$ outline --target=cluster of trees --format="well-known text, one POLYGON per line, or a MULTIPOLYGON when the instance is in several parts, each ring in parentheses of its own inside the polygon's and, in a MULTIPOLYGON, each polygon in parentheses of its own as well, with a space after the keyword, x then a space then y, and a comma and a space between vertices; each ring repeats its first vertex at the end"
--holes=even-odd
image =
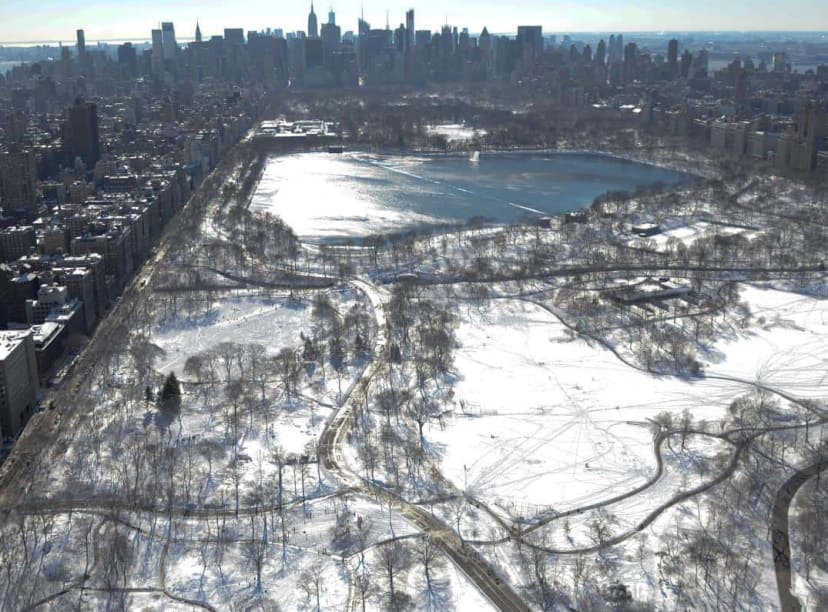
POLYGON ((416 285, 401 283, 394 286, 390 300, 386 307, 386 335, 388 340, 384 368, 371 385, 357 388, 358 407, 352 436, 361 458, 366 479, 385 480, 399 492, 421 497, 443 486, 444 482, 425 445, 424 428, 428 422, 441 420, 445 404, 452 396, 451 387, 444 382, 452 367, 456 344, 455 333, 456 319, 446 303, 416 296, 416 285))

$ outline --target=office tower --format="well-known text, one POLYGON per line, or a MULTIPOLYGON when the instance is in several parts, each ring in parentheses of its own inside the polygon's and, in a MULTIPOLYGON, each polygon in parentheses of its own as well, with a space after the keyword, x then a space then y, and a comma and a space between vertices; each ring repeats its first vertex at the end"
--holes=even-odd
POLYGON ((174 26, 172 22, 164 22, 160 25, 162 26, 162 42, 164 58, 167 61, 171 61, 175 59, 178 49, 174 30, 174 26))
POLYGON ((15 150, 0 153, 0 202, 6 214, 16 210, 24 210, 28 213, 33 213, 36 208, 36 191, 35 186, 37 179, 37 169, 35 155, 31 150, 25 151, 15 150))
POLYGON ((518 26, 517 35, 518 44, 525 62, 534 63, 534 61, 542 55, 543 49, 543 35, 541 26, 518 26))
POLYGON ((224 41, 226 45, 238 45, 243 46, 245 43, 245 39, 244 30, 241 28, 224 28, 224 41))
POLYGON ((394 47, 398 54, 403 54, 406 52, 407 36, 404 24, 400 24, 394 31, 394 47))
POLYGON ((671 39, 668 43, 668 48, 667 61, 669 69, 671 76, 675 77, 678 71, 678 41, 675 39, 671 39))
POLYGON ((86 52, 85 43, 85 34, 83 29, 76 30, 77 44, 78 57, 83 58, 86 52))
POLYGON ((413 8, 406 11, 406 24, 407 46, 407 50, 412 50, 416 43, 415 36, 415 16, 413 8))
POLYGON ((68 109, 64 133, 64 147, 69 151, 73 158, 80 157, 84 163, 87 169, 92 169, 100 158, 100 147, 96 104, 85 102, 82 98, 78 98, 73 106, 68 109))
POLYGON ((309 38, 305 40, 305 67, 308 68, 322 66, 324 63, 324 45, 323 40, 318 37, 313 38, 309 38))
POLYGON ((137 74, 137 55, 135 47, 133 46, 131 42, 127 42, 118 46, 117 51, 118 63, 125 71, 127 75, 134 76, 137 74))
POLYGON ((607 45, 603 39, 601 39, 598 44, 596 49, 595 58, 595 64, 600 65, 604 65, 606 62, 607 45))
POLYGON ((334 51, 339 46, 341 38, 341 28, 333 23, 325 23, 327 24, 322 24, 320 33, 326 55, 329 53, 334 51))
POLYGON ((311 2, 311 7, 310 12, 308 16, 308 27, 307 36, 310 38, 318 38, 319 34, 317 22, 317 18, 314 9, 313 2, 311 2))
POLYGON ((358 21, 358 37, 362 37, 367 35, 371 28, 370 23, 365 20, 363 15, 358 21))
POLYGON ((197 43, 201 43, 202 41, 202 35, 198 21, 197 22, 195 33, 195 42, 197 43))
POLYGON ((153 72, 158 73, 163 69, 163 62, 164 56, 162 31, 159 29, 153 29, 151 32, 151 36, 152 64, 153 72))
POLYGON ((686 78, 690 75, 689 74, 693 58, 692 54, 687 48, 683 53, 681 57, 680 69, 680 73, 681 77, 686 78))
POLYGON ((624 48, 624 52, 622 76, 624 83, 630 83, 636 79, 637 75, 638 49, 636 43, 628 43, 624 48))
POLYGON ((592 62, 593 57, 592 50, 591 46, 588 44, 583 47, 582 56, 584 63, 588 64, 592 62))
POLYGON ((708 75, 708 69, 709 59, 708 52, 702 48, 693 59, 692 67, 693 69, 693 76, 696 78, 706 78, 708 75))
POLYGON ((487 27, 484 26, 479 38, 479 46, 484 62, 488 60, 490 56, 492 47, 491 37, 488 31, 487 27))
POLYGON ((790 72, 791 68, 791 64, 789 59, 787 53, 783 52, 777 52, 773 54, 772 64, 772 68, 773 72, 778 73, 790 72))
POLYGON ((328 24, 331 25, 336 25, 336 22, 335 13, 332 7, 331 7, 328 14, 328 24))

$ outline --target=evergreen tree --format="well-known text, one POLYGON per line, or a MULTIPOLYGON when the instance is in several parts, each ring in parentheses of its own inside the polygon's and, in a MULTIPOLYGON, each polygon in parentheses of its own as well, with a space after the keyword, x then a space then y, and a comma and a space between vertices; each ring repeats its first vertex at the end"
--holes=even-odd
POLYGON ((181 399, 181 389, 180 384, 174 372, 170 372, 165 381, 161 391, 160 398, 163 406, 166 407, 175 408, 179 406, 181 399))

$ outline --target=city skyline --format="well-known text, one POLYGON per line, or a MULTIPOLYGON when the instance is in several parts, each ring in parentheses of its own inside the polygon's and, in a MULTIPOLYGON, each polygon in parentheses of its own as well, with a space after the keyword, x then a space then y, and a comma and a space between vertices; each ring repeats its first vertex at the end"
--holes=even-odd
MULTIPOLYGON (((784 15, 779 16, 769 1, 754 2, 741 0, 731 3, 725 13, 718 4, 707 1, 693 4, 691 11, 685 3, 638 0, 625 4, 622 12, 611 0, 590 0, 571 6, 554 7, 541 0, 527 0, 521 3, 520 17, 516 17, 514 9, 499 2, 456 0, 448 11, 445 4, 430 0, 410 1, 390 0, 383 5, 364 5, 364 17, 375 28, 385 27, 387 21, 392 29, 405 21, 405 11, 413 7, 416 13, 416 29, 438 30, 445 23, 477 33, 486 27, 492 32, 513 33, 519 24, 541 24, 547 33, 563 32, 754 31, 789 31, 818 32, 828 29, 828 18, 815 1, 797 0, 790 2, 784 15)), ((310 2, 295 2, 289 10, 273 8, 272 4, 256 0, 245 5, 245 16, 240 18, 229 3, 221 1, 204 4, 187 0, 174 6, 155 0, 139 3, 120 0, 98 3, 89 0, 45 1, 34 6, 21 0, 6 0, 6 17, 0 24, 0 44, 73 41, 76 28, 85 29, 90 44, 99 41, 148 39, 150 30, 163 21, 175 21, 178 38, 185 41, 192 38, 197 20, 205 37, 222 33, 225 27, 242 27, 245 31, 281 28, 286 32, 306 30, 310 2), (137 11, 152 18, 134 19, 137 11)), ((326 22, 331 5, 343 30, 356 31, 362 5, 354 0, 332 3, 316 2, 315 10, 320 24, 326 22)))

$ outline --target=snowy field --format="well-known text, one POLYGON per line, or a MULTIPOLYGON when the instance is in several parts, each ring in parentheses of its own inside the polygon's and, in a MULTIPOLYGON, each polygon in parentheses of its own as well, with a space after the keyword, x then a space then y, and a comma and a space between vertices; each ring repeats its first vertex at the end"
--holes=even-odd
POLYGON ((155 366, 163 375, 174 370, 180 377, 187 357, 207 350, 223 342, 234 342, 240 344, 260 343, 264 345, 268 352, 275 354, 280 348, 296 346, 299 341, 299 332, 311 326, 310 306, 305 303, 253 292, 241 292, 223 298, 215 303, 207 316, 196 320, 181 318, 174 319, 161 325, 153 332, 152 341, 166 352, 155 366))
MULTIPOLYGON (((456 409, 445 430, 432 425, 426 435, 443 455, 442 471, 457 487, 515 516, 532 516, 548 510, 565 511, 613 497, 645 483, 656 469, 651 425, 648 420, 665 411, 677 419, 685 409, 696 419, 716 422, 724 417, 731 401, 750 389, 739 381, 651 376, 623 364, 609 351, 581 340, 569 340, 564 327, 554 316, 532 303, 501 299, 469 313, 458 330, 456 409)), ((737 338, 715 345, 724 359, 708 369, 708 373, 764 382, 790 392, 808 396, 825 396, 826 356, 828 352, 828 302, 784 292, 743 287, 743 296, 754 313, 754 323, 737 338), (761 313, 765 322, 756 324, 761 313)), ((679 487, 663 483, 642 493, 651 508, 668 489, 673 494, 679 487)))
POLYGON ((745 303, 750 316, 749 325, 737 339, 721 339, 715 346, 723 357, 722 361, 706 366, 707 374, 737 377, 749 381, 755 381, 800 397, 811 398, 825 398, 828 393, 828 300, 769 288, 740 285, 740 300, 745 303))
MULTIPOLYGON (((152 335, 152 341, 165 352, 155 367, 163 374, 173 371, 184 380, 188 380, 183 370, 188 358, 214 348, 222 343, 231 342, 241 345, 259 345, 266 355, 275 355, 281 348, 296 348, 301 345, 300 332, 310 333, 315 324, 312 320, 310 304, 279 296, 271 296, 252 293, 238 293, 216 302, 209 315, 197 321, 175 319, 158 327, 152 335)), ((261 416, 256 419, 258 426, 250 428, 244 438, 240 451, 255 462, 259 456, 266 458, 272 444, 278 443, 288 454, 302 454, 307 444, 317 439, 338 398, 338 384, 336 374, 330 373, 327 377, 310 382, 301 399, 275 412, 265 428, 260 426, 261 416)), ((197 412, 184 411, 184 427, 186 431, 209 432, 215 425, 215 419, 203 407, 197 412)), ((348 289, 333 294, 343 312, 355 303, 356 295, 348 289)), ((346 371, 343 381, 345 388, 359 367, 355 366, 346 371)))

